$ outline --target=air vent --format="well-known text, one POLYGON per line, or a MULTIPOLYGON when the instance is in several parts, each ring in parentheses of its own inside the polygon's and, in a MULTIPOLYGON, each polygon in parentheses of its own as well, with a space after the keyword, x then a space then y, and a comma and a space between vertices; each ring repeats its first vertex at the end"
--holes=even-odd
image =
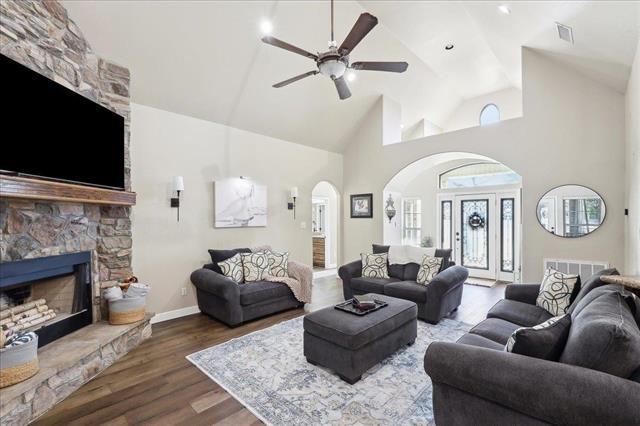
POLYGON ((543 261, 543 267, 545 271, 548 268, 552 268, 560 272, 567 274, 575 274, 580 275, 582 282, 583 282, 597 272, 601 270, 609 268, 608 262, 600 261, 569 260, 559 259, 551 259, 545 258, 543 261))
POLYGON ((557 29, 560 40, 561 39, 569 43, 573 44, 574 42, 572 28, 568 26, 556 22, 557 29))

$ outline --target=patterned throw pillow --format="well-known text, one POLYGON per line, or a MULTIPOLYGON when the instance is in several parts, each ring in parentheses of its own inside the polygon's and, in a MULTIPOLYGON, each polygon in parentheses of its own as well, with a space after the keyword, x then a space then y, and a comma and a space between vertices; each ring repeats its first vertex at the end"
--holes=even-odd
POLYGON ((425 285, 429 283, 439 272, 443 262, 443 258, 439 257, 433 257, 426 254, 423 258, 419 268, 416 280, 417 283, 425 285))
POLYGON ((571 316, 568 314, 554 317, 538 325, 531 327, 522 327, 515 330, 509 338, 505 347, 505 351, 547 360, 556 361, 558 360, 566 344, 568 338, 571 325, 571 316))
POLYGON ((267 252, 267 256, 268 255, 270 275, 276 277, 288 277, 288 261, 289 253, 287 252, 280 253, 272 251, 267 252))
POLYGON ((238 253, 230 258, 223 261, 217 263, 221 270, 224 275, 230 278, 237 283, 242 283, 244 280, 241 255, 238 253))
POLYGON ((257 253, 241 253, 243 274, 245 282, 249 282, 260 281, 269 274, 269 260, 267 252, 259 252, 257 253))
POLYGON ((389 278, 387 267, 388 253, 374 254, 367 254, 361 253, 362 267, 362 277, 373 278, 389 278))
POLYGON ((569 307, 571 302, 571 298, 577 283, 579 283, 579 275, 570 275, 564 274, 549 267, 545 272, 543 280, 539 290, 539 294, 536 300, 536 305, 543 308, 555 316, 564 315, 569 307))

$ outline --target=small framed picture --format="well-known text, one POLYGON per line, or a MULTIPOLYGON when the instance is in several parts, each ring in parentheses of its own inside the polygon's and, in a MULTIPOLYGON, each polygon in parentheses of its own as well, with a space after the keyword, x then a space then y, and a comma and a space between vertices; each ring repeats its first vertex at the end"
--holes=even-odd
POLYGON ((373 218, 373 194, 369 193, 367 194, 355 194, 350 196, 351 204, 351 218, 373 218))

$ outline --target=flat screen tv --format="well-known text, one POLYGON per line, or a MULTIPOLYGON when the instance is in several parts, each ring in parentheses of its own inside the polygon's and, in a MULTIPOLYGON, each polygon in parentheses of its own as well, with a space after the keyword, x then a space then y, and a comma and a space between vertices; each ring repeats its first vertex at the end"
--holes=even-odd
POLYGON ((124 117, 7 57, 0 54, 0 75, 3 81, 0 92, 1 118, 0 133, 2 137, 0 156, 0 173, 41 178, 120 190, 124 189, 124 117))

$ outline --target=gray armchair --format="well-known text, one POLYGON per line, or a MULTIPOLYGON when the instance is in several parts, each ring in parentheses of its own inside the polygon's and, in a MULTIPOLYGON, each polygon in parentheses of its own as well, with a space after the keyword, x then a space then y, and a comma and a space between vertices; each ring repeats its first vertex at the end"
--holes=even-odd
MULTIPOLYGON (((360 260, 349 263, 340 267, 338 272, 343 284, 343 294, 346 301, 356 295, 371 293, 382 294, 415 302, 418 307, 418 318, 434 324, 438 323, 441 319, 457 309, 461 302, 464 283, 468 276, 468 270, 449 261, 451 250, 437 250, 435 256, 444 257, 443 268, 428 285, 423 285, 416 282, 419 265, 414 263, 403 265, 388 265, 389 278, 365 278, 361 277, 362 264, 360 260)), ((373 252, 379 252, 388 251, 388 246, 373 245, 373 252)))
MULTIPOLYGON (((217 271, 215 264, 208 264, 190 274, 191 281, 196 288, 196 294, 199 308, 202 312, 219 320, 232 327, 238 326, 247 321, 262 317, 285 310, 302 307, 304 303, 298 301, 287 285, 278 282, 260 281, 247 284, 239 284, 217 271)), ((298 280, 309 279, 312 273, 311 268, 300 265, 294 269, 310 276, 304 277, 293 276, 298 280)), ((230 257, 244 249, 216 251, 230 257)), ((289 261, 289 265, 299 265, 292 261, 289 261)))

